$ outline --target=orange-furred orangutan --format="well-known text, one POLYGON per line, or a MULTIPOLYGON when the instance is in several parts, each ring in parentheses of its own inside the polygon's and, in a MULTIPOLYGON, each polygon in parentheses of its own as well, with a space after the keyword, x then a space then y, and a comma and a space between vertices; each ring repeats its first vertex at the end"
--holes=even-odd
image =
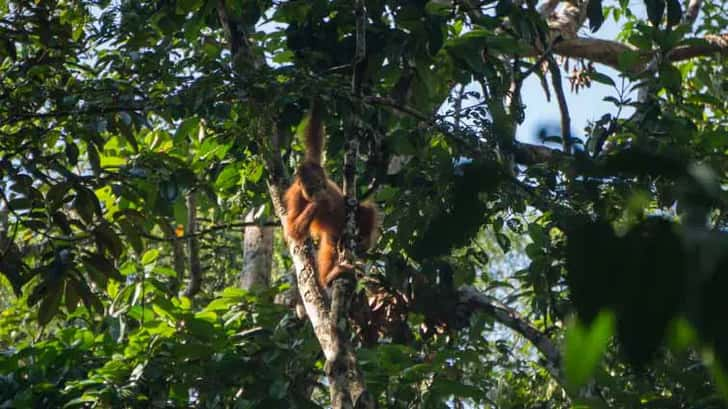
MULTIPOLYGON (((338 262, 337 246, 345 226, 345 201, 341 190, 326 174, 322 165, 322 158, 324 139, 320 103, 314 101, 304 134, 305 158, 298 168, 294 182, 287 191, 284 198, 287 212, 286 234, 290 240, 300 243, 307 239, 309 235, 318 241, 317 263, 319 283, 323 289, 340 274, 351 270, 352 266, 338 262)), ((378 211, 373 203, 365 202, 358 205, 356 217, 358 228, 358 244, 361 250, 369 249, 373 244, 378 233, 378 211)))

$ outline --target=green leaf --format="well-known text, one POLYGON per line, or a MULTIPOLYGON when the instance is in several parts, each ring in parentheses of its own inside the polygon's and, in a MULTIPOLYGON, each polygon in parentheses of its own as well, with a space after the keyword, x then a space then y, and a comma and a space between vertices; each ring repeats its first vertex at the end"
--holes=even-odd
POLYGON ((645 0, 648 17, 653 26, 658 27, 661 21, 664 14, 665 8, 665 0, 645 0))
POLYGON ((675 93, 679 93, 681 89, 682 81, 682 76, 678 68, 672 65, 668 64, 661 67, 659 71, 659 79, 662 86, 675 93))
POLYGON ((70 188, 70 184, 66 182, 60 182, 51 186, 46 195, 46 199, 48 206, 49 210, 56 210, 59 208, 63 201, 70 188))
POLYGON ((127 219, 118 220, 119 226, 126 239, 131 245, 134 250, 138 255, 142 254, 143 250, 143 244, 140 235, 139 230, 134 227, 127 219))
POLYGON ((91 224, 92 222, 96 207, 100 208, 100 205, 93 191, 91 191, 84 187, 78 186, 75 188, 76 192, 76 196, 72 204, 72 205, 86 224, 91 224))
POLYGON ((587 14, 589 21, 590 28, 592 32, 596 32, 600 28, 604 21, 604 16, 602 4, 602 0, 589 0, 587 7, 587 14))
POLYGON ((495 9, 496 15, 497 16, 499 17, 506 16, 513 10, 513 4, 512 0, 498 0, 498 2, 495 9))
MULTIPOLYGON (((82 261, 87 268, 93 269, 97 272, 101 273, 105 276, 121 282, 125 280, 124 276, 119 272, 111 261, 99 254, 95 253, 91 253, 83 257, 82 261)), ((105 282, 104 282, 103 288, 107 287, 105 282)))
POLYGON ((270 385, 268 389, 268 393, 272 398, 277 399, 282 399, 286 397, 288 393, 289 382, 284 379, 275 379, 270 385))
POLYGON ((428 14, 432 15, 443 16, 443 17, 447 16, 451 13, 453 9, 453 5, 451 1, 447 0, 430 0, 425 6, 425 10, 428 14))
POLYGON ((204 2, 203 0, 180 0, 176 2, 176 12, 179 14, 188 14, 186 13, 197 11, 203 6, 204 2))
POLYGON ((631 50, 626 50, 618 55, 618 64, 621 71, 629 71, 640 62, 640 56, 638 52, 631 50))
POLYGON ((14 211, 17 211, 24 210, 32 208, 32 201, 25 197, 20 197, 10 200, 8 203, 10 209, 14 211))
POLYGON ((608 76, 604 74, 597 72, 593 72, 589 74, 591 79, 595 81, 606 85, 615 86, 615 82, 608 76))
POLYGON ((188 224, 188 209, 186 201, 182 196, 174 202, 173 209, 174 218, 177 225, 181 225, 186 227, 188 224))
POLYGON ((65 305, 69 312, 75 311, 80 301, 80 296, 77 290, 76 291, 75 283, 70 280, 66 282, 65 293, 64 301, 65 305))
POLYGON ((142 265, 148 265, 154 262, 158 258, 159 254, 159 250, 155 249, 151 249, 147 251, 146 251, 142 257, 141 262, 142 265))
POLYGON ((104 249, 109 251, 114 258, 119 258, 124 250, 124 245, 119 238, 115 231, 113 231, 106 223, 98 226, 94 229, 94 233, 98 246, 100 250, 104 249))
POLYGON ((215 181, 215 187, 219 190, 226 190, 231 188, 235 186, 240 180, 240 171, 238 167, 237 163, 232 163, 225 166, 218 176, 215 181))
POLYGON ((160 182, 159 187, 159 195, 168 202, 171 203, 175 201, 178 197, 180 192, 179 187, 175 180, 168 180, 160 182))
POLYGON ((484 391, 474 386, 462 384, 464 383, 449 380, 444 378, 437 378, 432 387, 433 391, 443 396, 449 397, 450 396, 477 399, 482 399, 485 395, 484 391))
POLYGON ((99 175, 101 171, 100 159, 99 154, 94 144, 89 143, 87 147, 87 152, 90 165, 94 174, 99 175))
POLYGON ((615 326, 615 317, 611 312, 601 311, 590 326, 586 326, 577 321, 567 328, 565 344, 564 365, 565 373, 571 387, 577 389, 586 383, 590 378, 599 364, 613 334, 615 326))
POLYGON ((58 311, 60 304, 62 293, 60 285, 60 282, 56 282, 48 288, 46 295, 42 300, 38 310, 38 321, 41 326, 44 326, 49 323, 51 319, 55 316, 58 311))
POLYGON ((681 21, 683 13, 680 2, 679 0, 667 0, 667 25, 671 27, 679 24, 681 21))
POLYGON ((65 144, 65 152, 71 166, 75 166, 78 161, 79 151, 78 147, 74 142, 67 140, 65 144))
POLYGON ((175 146, 184 146, 196 137, 199 126, 199 118, 195 116, 184 119, 175 132, 173 139, 175 146))
MULTIPOLYGON (((486 67, 482 57, 482 53, 485 43, 485 39, 492 34, 488 31, 481 29, 477 29, 467 33, 460 37, 449 40, 445 48, 452 57, 463 64, 471 70, 478 73, 482 73, 486 71, 486 67)), ((422 71, 427 71, 423 69, 422 71)))
POLYGON ((85 394, 80 397, 69 400, 63 407, 64 409, 67 408, 81 407, 85 404, 99 401, 100 397, 98 396, 94 396, 90 394, 85 394))

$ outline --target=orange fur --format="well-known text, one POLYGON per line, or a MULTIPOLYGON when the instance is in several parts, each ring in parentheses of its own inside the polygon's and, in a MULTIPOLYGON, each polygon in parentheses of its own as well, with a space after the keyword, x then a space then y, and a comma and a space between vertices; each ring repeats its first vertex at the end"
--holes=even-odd
MULTIPOLYGON (((319 284, 324 288, 340 274, 351 270, 352 266, 338 263, 338 255, 337 246, 345 225, 345 203, 343 194, 337 185, 328 178, 321 164, 323 141, 323 132, 320 115, 320 110, 315 102, 305 133, 306 155, 305 160, 299 167, 294 181, 287 191, 284 198, 287 211, 286 235, 292 240, 299 243, 311 236, 318 241, 317 263, 319 284)), ((360 249, 364 251, 373 245, 377 235, 379 219, 377 208, 373 203, 360 203, 357 209, 358 240, 360 249)))

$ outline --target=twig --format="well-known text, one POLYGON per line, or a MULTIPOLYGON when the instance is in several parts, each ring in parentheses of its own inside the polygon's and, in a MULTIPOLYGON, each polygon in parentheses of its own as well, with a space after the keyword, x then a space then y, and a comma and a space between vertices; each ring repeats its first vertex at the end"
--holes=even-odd
POLYGON ((570 134, 571 121, 561 79, 561 72, 552 55, 546 58, 548 59, 548 67, 551 73, 553 88, 556 95, 561 117, 561 130, 563 151, 567 154, 571 154, 571 132, 570 134))
MULTIPOLYGON (((257 222, 239 222, 216 225, 203 230, 198 231, 193 234, 188 232, 181 236, 165 237, 158 236, 147 233, 141 233, 142 237, 155 241, 183 241, 193 237, 200 237, 223 230, 255 226, 270 227, 276 227, 281 225, 282 223, 275 221, 261 223, 257 222)), ((201 220, 201 217, 196 220, 201 220)))
POLYGON ((8 118, 3 121, 3 125, 10 125, 23 120, 32 119, 40 119, 73 116, 98 115, 121 112, 143 111, 148 110, 155 109, 158 107, 150 106, 139 107, 129 106, 109 106, 105 107, 99 107, 80 110, 58 111, 54 111, 42 113, 38 113, 22 112, 10 115, 8 118))

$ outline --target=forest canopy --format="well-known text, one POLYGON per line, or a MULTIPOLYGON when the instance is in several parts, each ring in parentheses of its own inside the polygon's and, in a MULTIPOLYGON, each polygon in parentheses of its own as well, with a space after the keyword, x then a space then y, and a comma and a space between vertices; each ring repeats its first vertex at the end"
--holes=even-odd
POLYGON ((728 40, 726 3, 720 0, 571 1, 455 0, 41 1, 0 1, 0 408, 314 408, 575 408, 725 408, 728 401, 728 172, 728 40), (321 107, 326 171, 342 201, 321 202, 316 218, 340 209, 337 240, 295 240, 284 233, 292 207, 283 194, 300 178, 313 105, 321 107), (316 280, 321 247, 328 242, 346 271, 324 289, 316 280), (555 107, 557 127, 527 136, 522 124, 546 105, 555 107), (366 252, 359 239, 362 209, 378 208, 378 238, 366 252), (571 96, 598 89, 609 109, 571 106, 571 96), (571 117, 587 109, 592 119, 584 127, 571 117), (599 37, 607 26, 615 28, 614 38, 599 37))

